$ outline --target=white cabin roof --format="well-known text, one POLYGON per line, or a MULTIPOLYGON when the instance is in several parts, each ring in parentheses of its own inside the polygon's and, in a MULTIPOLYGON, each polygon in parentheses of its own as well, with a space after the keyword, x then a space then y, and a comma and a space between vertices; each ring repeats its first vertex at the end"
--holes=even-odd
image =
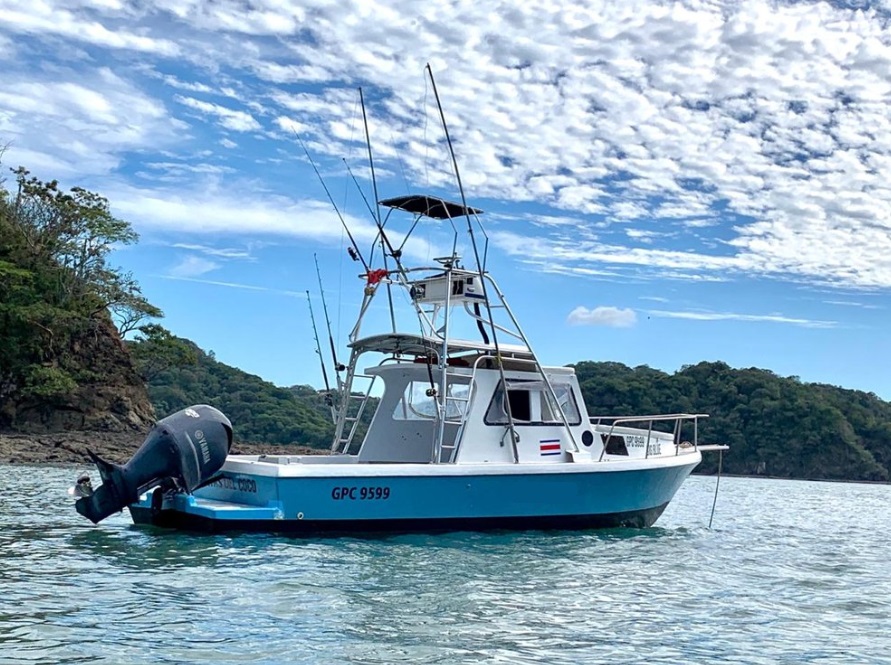
MULTIPOLYGON (((442 347, 443 339, 438 336, 424 335, 405 333, 386 333, 367 337, 357 340, 349 345, 353 349, 360 352, 374 352, 403 355, 425 355, 431 352, 438 354, 442 347)), ((448 343, 448 352, 452 354, 469 352, 488 353, 495 354, 496 348, 494 344, 468 340, 450 339, 448 343)), ((502 356, 531 358, 532 354, 527 346, 522 345, 498 343, 498 350, 502 356)))

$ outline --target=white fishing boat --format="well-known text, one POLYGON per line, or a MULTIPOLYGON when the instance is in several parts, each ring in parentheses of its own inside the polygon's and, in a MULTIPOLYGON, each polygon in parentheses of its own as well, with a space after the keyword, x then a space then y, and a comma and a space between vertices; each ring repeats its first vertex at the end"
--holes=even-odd
POLYGON ((330 455, 227 455, 233 428, 222 414, 208 406, 193 407, 162 421, 131 462, 121 468, 95 458, 105 483, 95 493, 88 486, 79 490, 78 511, 96 522, 127 505, 135 523, 202 531, 265 531, 303 534, 397 532, 485 529, 648 527, 656 521, 706 451, 726 448, 699 445, 698 426, 703 413, 607 417, 588 414, 573 367, 543 366, 486 265, 486 248, 477 245, 481 211, 465 204, 462 189, 461 204, 426 195, 409 195, 379 201, 384 209, 409 213, 398 249, 390 241, 391 220, 376 218, 382 266, 375 268, 365 261, 354 242, 351 253, 362 260, 363 300, 349 339, 349 362, 336 368, 337 386, 332 390, 335 431, 330 455), (451 253, 425 266, 408 266, 402 250, 420 224, 446 222, 456 230, 451 253), (387 291, 389 328, 364 332, 371 305, 387 291), (458 227, 466 228, 471 267, 466 267, 458 252, 458 227), (358 435, 371 409, 373 413, 363 437, 358 435))

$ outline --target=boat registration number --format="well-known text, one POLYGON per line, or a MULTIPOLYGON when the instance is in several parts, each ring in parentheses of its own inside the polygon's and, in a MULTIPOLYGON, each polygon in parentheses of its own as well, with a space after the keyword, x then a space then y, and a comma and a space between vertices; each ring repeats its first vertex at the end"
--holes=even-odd
POLYGON ((254 479, 239 477, 222 476, 211 483, 210 486, 217 487, 224 489, 250 493, 257 493, 257 485, 254 479))
POLYGON ((633 448, 640 448, 647 447, 647 455, 661 455, 661 442, 655 440, 648 444, 647 443, 647 437, 640 435, 625 435, 625 441, 627 446, 633 448))
POLYGON ((337 500, 385 500, 390 498, 390 488, 379 486, 348 486, 346 487, 334 487, 331 493, 332 499, 337 500))

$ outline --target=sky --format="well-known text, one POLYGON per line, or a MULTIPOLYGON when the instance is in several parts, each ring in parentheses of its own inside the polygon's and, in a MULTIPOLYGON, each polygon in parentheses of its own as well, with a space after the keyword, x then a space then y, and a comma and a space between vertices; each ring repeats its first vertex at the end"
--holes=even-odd
MULTIPOLYGON (((373 201, 358 89, 364 92, 380 198, 422 192, 460 201, 425 65, 435 74, 468 202, 483 210, 490 269, 543 362, 615 361, 673 372, 685 365, 715 360, 891 396, 891 111, 891 3, 690 0, 685 2, 502 1, 318 0, 0 0, 0 138, 3 168, 24 165, 39 177, 98 191, 141 234, 140 244, 115 250, 112 261, 137 277, 146 296, 166 313, 162 324, 229 363, 278 384, 322 384, 305 291, 310 290, 323 344, 327 341, 314 257, 318 260, 334 337, 342 355, 365 286, 336 213, 297 140, 300 136, 363 252, 369 254, 375 227, 364 200, 373 201)), ((422 222, 406 246, 406 262, 425 265, 451 248, 451 228, 422 222)), ((385 323, 384 300, 378 297, 366 330, 385 323)), ((411 219, 394 217, 389 227, 397 239, 411 219)), ((463 235, 458 244, 467 264, 471 253, 463 235)))

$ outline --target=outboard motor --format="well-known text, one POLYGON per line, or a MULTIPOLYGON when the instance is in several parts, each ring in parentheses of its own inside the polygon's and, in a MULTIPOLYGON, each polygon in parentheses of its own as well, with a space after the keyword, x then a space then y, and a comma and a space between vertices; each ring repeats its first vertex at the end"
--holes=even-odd
POLYGON ((93 492, 88 477, 79 479, 74 494, 80 496, 75 505, 77 512, 91 520, 95 524, 139 499, 140 494, 161 484, 181 491, 191 492, 213 477, 224 464, 232 442, 232 426, 227 417, 216 408, 206 405, 196 405, 173 414, 157 422, 144 442, 130 460, 123 466, 111 463, 88 451, 101 476, 102 485, 93 492))

